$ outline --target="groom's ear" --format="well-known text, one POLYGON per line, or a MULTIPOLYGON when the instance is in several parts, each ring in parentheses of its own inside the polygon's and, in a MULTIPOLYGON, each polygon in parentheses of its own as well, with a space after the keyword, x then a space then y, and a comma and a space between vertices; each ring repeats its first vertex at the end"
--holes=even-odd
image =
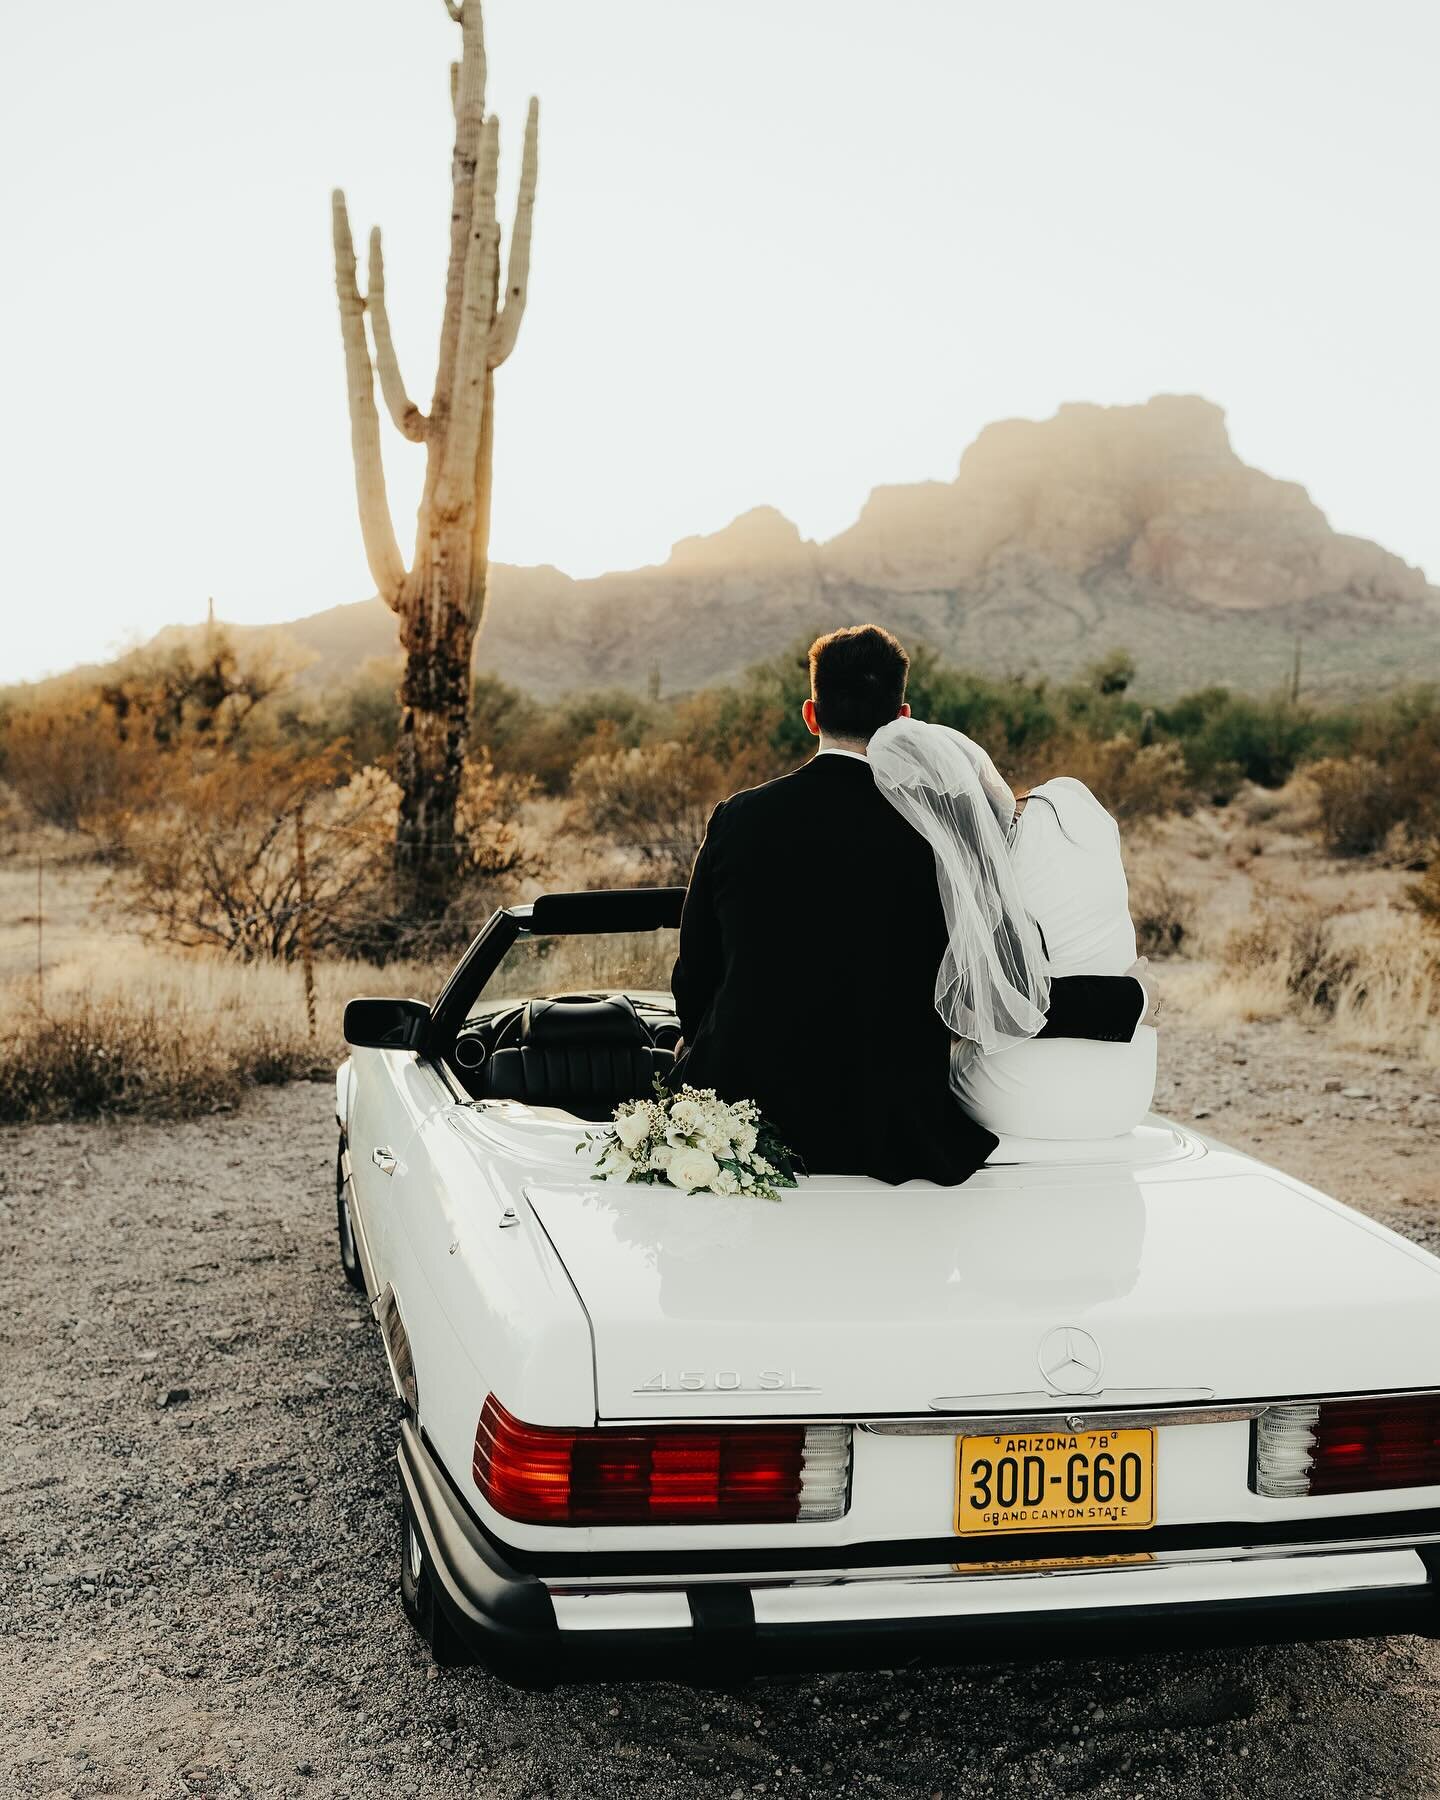
POLYGON ((802 714, 806 727, 812 735, 818 737, 822 731, 818 719, 814 699, 810 697, 805 699, 802 706, 802 714))
POLYGON ((910 718, 912 715, 912 710, 908 702, 901 704, 897 717, 900 718, 910 718))

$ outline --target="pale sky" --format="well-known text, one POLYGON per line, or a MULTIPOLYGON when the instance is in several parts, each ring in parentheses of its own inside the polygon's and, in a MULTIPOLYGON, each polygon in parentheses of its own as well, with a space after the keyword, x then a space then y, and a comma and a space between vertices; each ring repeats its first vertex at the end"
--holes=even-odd
MULTIPOLYGON (((1136 403, 1156 392, 1197 392, 1224 406, 1239 454, 1306 487, 1337 528, 1372 537, 1440 579, 1440 398, 1436 87, 1440 8, 1426 0, 611 0, 490 0, 485 13, 508 218, 526 95, 542 97, 541 165, 530 306, 516 353, 500 374, 493 554, 585 574, 663 560, 672 541, 769 502, 817 538, 844 528, 875 483, 952 477, 962 448, 991 419, 1048 416, 1065 400, 1136 403)), ((392 320, 410 392, 428 404, 441 302, 449 199, 448 62, 460 43, 440 0, 9 0, 0 29, 0 165, 4 171, 0 465, 7 523, 0 684, 107 653, 173 620, 199 620, 212 593, 222 618, 277 621, 372 593, 356 518, 328 223, 330 187, 346 188, 357 240, 383 225, 392 320)), ((385 420, 392 504, 407 555, 423 456, 385 420)))

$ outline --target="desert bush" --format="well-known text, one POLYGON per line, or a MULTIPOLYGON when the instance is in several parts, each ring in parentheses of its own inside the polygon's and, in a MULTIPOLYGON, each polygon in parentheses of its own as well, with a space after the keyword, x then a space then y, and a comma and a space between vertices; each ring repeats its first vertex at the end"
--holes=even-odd
POLYGON ((1283 985, 1285 991, 1302 1008, 1333 1015, 1343 992, 1355 999, 1362 960, 1357 948, 1339 941, 1334 917, 1317 907, 1298 902, 1283 906, 1271 901, 1250 924, 1231 932, 1222 949, 1222 963, 1227 970, 1242 975, 1271 972, 1283 985))
POLYGON ((1397 821, 1401 803, 1392 773, 1367 756, 1346 759, 1328 758, 1310 765, 1306 772, 1316 792, 1319 830, 1326 849, 1336 856, 1370 855, 1380 849, 1397 821))
POLYGON ((111 715, 94 699, 76 695, 14 709, 7 720, 3 740, 3 768, 9 787, 36 821, 71 831, 89 830, 104 835, 117 811, 135 809, 152 790, 156 776, 154 747, 119 738, 111 715))
POLYGON ((316 1045, 254 1019, 243 1034, 226 1033, 213 1021, 173 1014, 139 998, 129 1004, 80 997, 47 1016, 27 1017, 0 1040, 0 1122, 33 1122, 117 1114, 183 1118, 235 1106, 248 1086, 300 1078, 323 1071, 316 1045))
POLYGON ((1338 989, 1332 1022, 1338 1038, 1350 1045, 1393 1053, 1405 1046, 1432 1060, 1440 1060, 1440 946, 1422 924, 1383 915, 1352 920, 1357 935, 1349 941, 1356 968, 1338 989))
POLYGON ((382 887, 393 826, 386 817, 393 804, 393 785, 381 771, 366 771, 340 786, 341 760, 336 750, 307 757, 276 749, 240 758, 229 754, 176 764, 166 798, 131 821, 125 837, 127 861, 115 884, 122 907, 150 935, 184 947, 218 949, 246 961, 259 957, 287 959, 295 955, 305 925, 317 950, 344 942, 351 916, 376 902, 382 887), (308 908, 302 912, 297 815, 307 813, 308 908))
POLYGON ((775 698, 757 690, 728 687, 703 691, 678 703, 675 713, 675 736, 698 756, 711 759, 723 772, 724 790, 730 793, 771 779, 797 766, 804 753, 797 746, 795 755, 776 747, 784 742, 782 709, 775 698))
POLYGON ((724 772, 713 758, 695 754, 690 746, 671 742, 630 747, 601 748, 576 764, 571 785, 574 821, 583 829, 633 850, 640 858, 648 879, 658 884, 684 883, 704 834, 710 810, 726 791, 724 772))
POLYGON ((150 741, 163 748, 178 748, 187 744, 234 745, 261 706, 288 687, 299 661, 279 639, 261 636, 238 645, 224 626, 212 624, 201 631, 150 646, 126 656, 96 690, 121 739, 150 741))
POLYGON ((1190 779, 1198 795, 1220 805, 1229 801, 1245 780, 1267 789, 1282 787, 1317 742, 1317 722, 1312 712, 1282 697, 1259 699, 1233 695, 1223 686, 1199 691, 1156 713, 1157 727, 1181 745, 1190 779))
POLYGON ((1406 898, 1425 926, 1440 934, 1440 846, 1433 846, 1428 867, 1419 881, 1407 885, 1406 898))
POLYGON ((1157 958, 1176 955, 1193 932, 1196 901, 1192 891, 1172 881, 1163 872, 1155 871, 1139 876, 1130 886, 1130 911, 1135 928, 1138 954, 1157 958))
POLYGON ((13 980, 0 989, 0 1016, 11 1023, 0 1035, 0 1121, 16 1122, 114 1114, 166 1117, 202 1114, 235 1105, 248 1087, 331 1074, 344 1049, 341 1032, 342 1005, 357 992, 387 992, 435 998, 450 962, 399 964, 383 970, 347 961, 325 960, 317 963, 318 1032, 310 1037, 300 970, 280 962, 242 963, 221 954, 184 952, 117 936, 110 943, 47 970, 42 1006, 37 1004, 34 977, 13 980))
POLYGON ((477 712, 475 741, 487 745, 498 770, 529 775, 547 795, 563 794, 568 790, 572 769, 589 754, 618 747, 636 747, 671 724, 670 709, 621 689, 572 695, 545 707, 526 705, 507 716, 491 707, 487 718, 477 712))
POLYGON ((1062 741, 1047 746, 1043 762, 1045 774, 1066 774, 1086 783, 1105 807, 1122 823, 1158 818, 1189 807, 1190 799, 1182 753, 1172 742, 1143 745, 1126 734, 1103 740, 1068 734, 1062 741))

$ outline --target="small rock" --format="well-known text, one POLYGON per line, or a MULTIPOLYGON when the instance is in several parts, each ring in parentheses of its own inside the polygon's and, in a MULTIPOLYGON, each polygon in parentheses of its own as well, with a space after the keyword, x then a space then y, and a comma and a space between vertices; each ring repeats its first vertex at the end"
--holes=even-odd
POLYGON ((1369 1089, 1362 1087, 1346 1087, 1339 1090, 1342 1098, 1353 1099, 1371 1099, 1372 1095, 1369 1089))
POLYGON ((1212 1117, 1212 1110, 1208 1108, 1196 1108, 1192 1115, 1194 1119, 1199 1120, 1212 1117))
POLYGON ((1327 1078, 1323 1084, 1323 1091, 1327 1093, 1340 1093, 1342 1088, 1342 1083, 1340 1078, 1327 1078))
POLYGON ((168 1388, 158 1402, 159 1407, 163 1409, 173 1407, 189 1401, 191 1397, 191 1392, 188 1387, 178 1386, 168 1388))

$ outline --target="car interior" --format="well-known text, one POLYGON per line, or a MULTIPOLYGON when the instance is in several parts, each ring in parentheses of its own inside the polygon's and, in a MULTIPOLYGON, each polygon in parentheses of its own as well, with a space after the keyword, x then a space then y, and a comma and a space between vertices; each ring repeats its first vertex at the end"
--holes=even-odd
POLYGON ((524 1000, 468 1021, 457 1034, 450 1060, 471 1098, 507 1100, 564 1111, 584 1120, 608 1120, 622 1101, 650 1096, 655 1079, 671 1067, 681 1030, 675 1013, 660 1002, 616 992, 567 994, 524 1000))

